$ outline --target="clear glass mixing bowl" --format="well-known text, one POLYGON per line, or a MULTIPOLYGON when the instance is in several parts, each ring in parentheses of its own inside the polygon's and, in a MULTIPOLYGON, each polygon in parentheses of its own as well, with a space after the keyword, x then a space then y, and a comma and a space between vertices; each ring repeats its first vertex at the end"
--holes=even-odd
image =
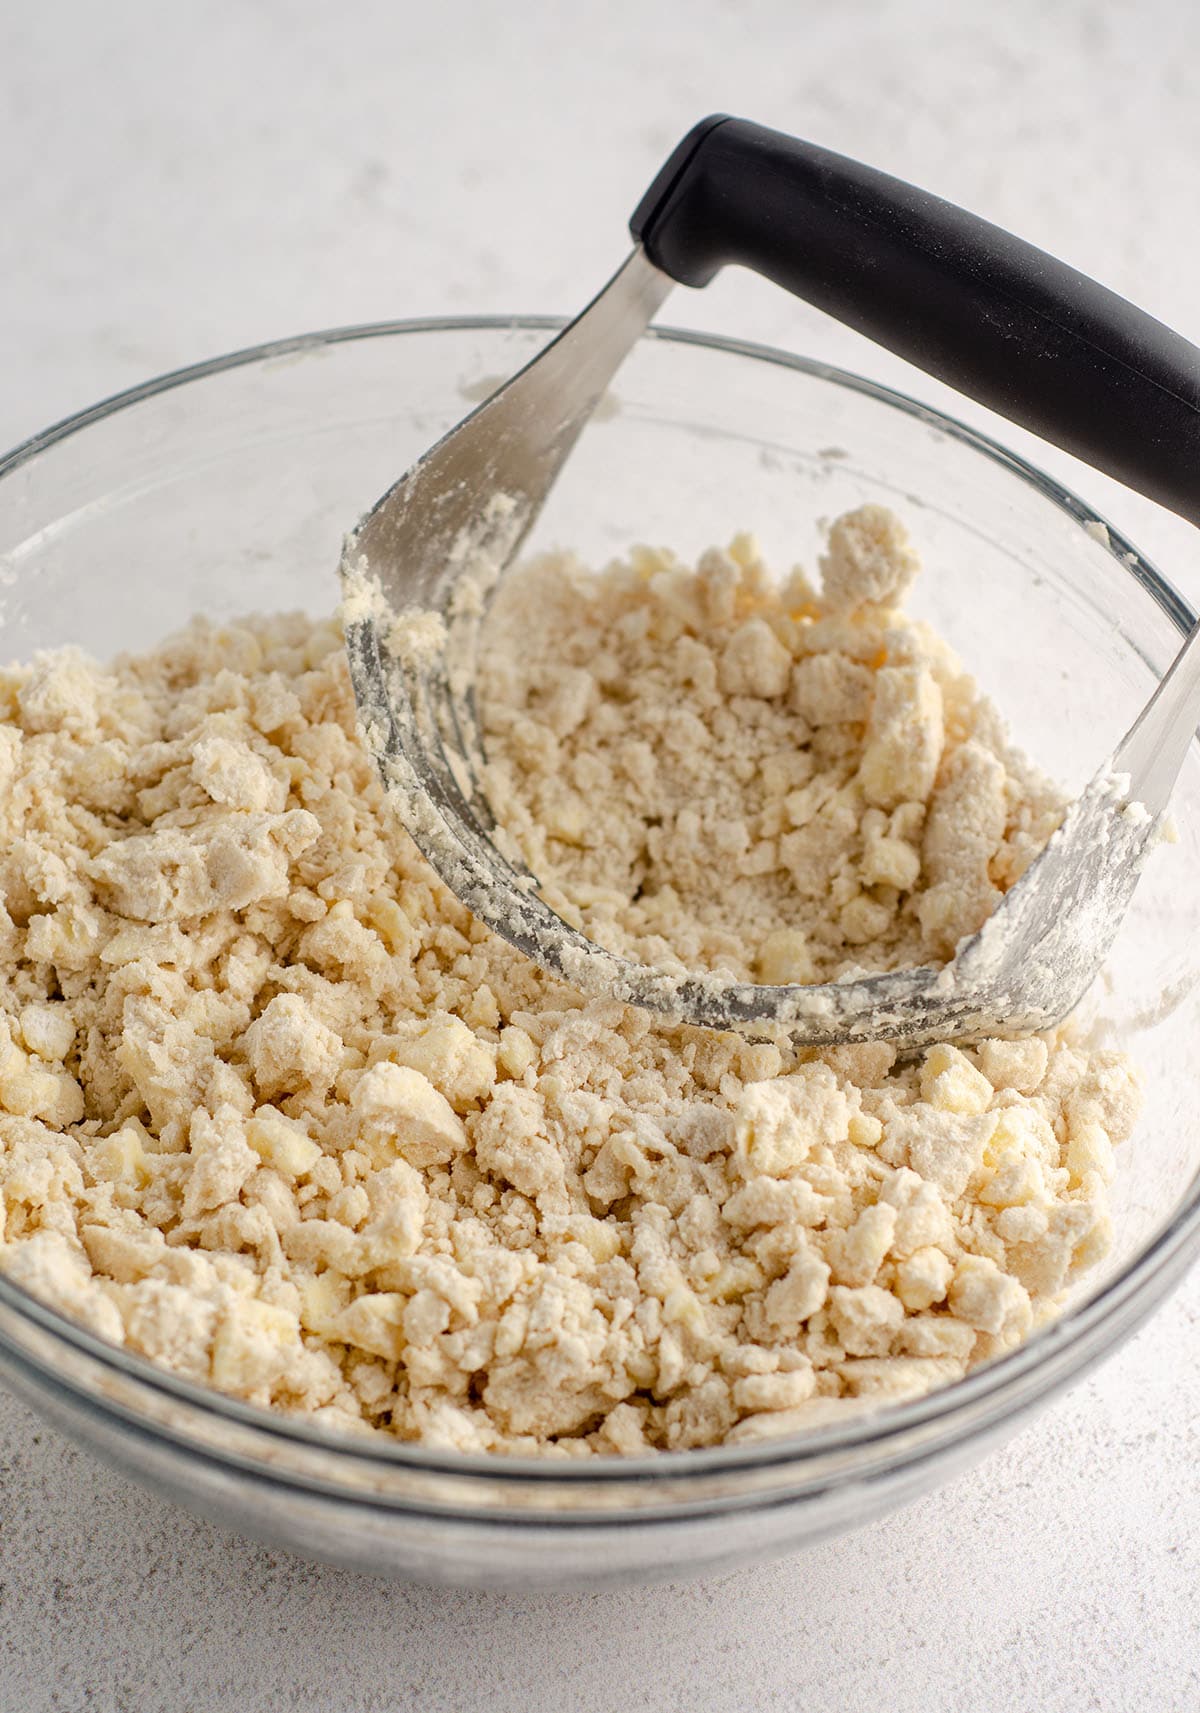
MULTIPOLYGON (((0 1277, 0 1373, 59 1426, 131 1475, 240 1530, 315 1557, 422 1580, 559 1587, 720 1571, 862 1523, 962 1469, 1113 1348, 1160 1302, 1200 1247, 1200 1064, 1197 1059, 1200 898, 1200 752, 1194 747, 1176 795, 1177 845, 1156 855, 1116 949, 1100 1011, 1144 1067, 1148 1100, 1136 1137, 1121 1150, 1113 1249, 1060 1318, 1017 1351, 947 1390, 838 1427, 753 1446, 581 1464, 460 1456, 332 1435, 201 1390, 97 1339, 0 1277)), ((575 452, 537 531, 540 542, 570 544, 595 562, 640 539, 691 552, 749 526, 778 566, 816 559, 819 519, 874 497, 904 512, 927 562, 915 606, 935 620, 1008 714, 1018 739, 1067 787, 1080 787, 1128 724, 1193 621, 1183 602, 1150 565, 1047 477, 963 426, 869 382, 785 354, 688 334, 657 333, 641 341, 575 452)), ((198 611, 223 620, 250 609, 331 609, 340 536, 401 469, 544 341, 553 322, 489 320, 394 324, 292 340, 195 367, 117 397, 35 438, 0 464, 0 625, 6 657, 73 642, 98 655, 151 643, 198 611)))

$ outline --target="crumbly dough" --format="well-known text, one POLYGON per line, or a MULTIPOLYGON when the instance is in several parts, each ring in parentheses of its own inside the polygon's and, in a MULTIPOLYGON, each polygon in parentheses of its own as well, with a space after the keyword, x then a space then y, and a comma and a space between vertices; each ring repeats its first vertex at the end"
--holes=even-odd
MULTIPOLYGON (((903 1065, 886 1043, 807 1053, 654 1020, 613 1003, 585 1001, 479 926, 433 876, 395 821, 359 740, 338 627, 292 614, 217 629, 200 620, 152 652, 101 668, 69 649, 0 676, 0 1264, 12 1278, 119 1344, 243 1399, 441 1447, 570 1456, 738 1442, 825 1422, 944 1383, 1019 1341, 1108 1242, 1106 1187, 1137 1108, 1126 1060, 1058 1035, 933 1049, 903 1065)), ((519 654, 492 643, 486 706, 508 830, 551 866, 580 921, 619 945, 783 980, 947 952, 1029 860, 1061 812, 942 647, 894 609, 916 561, 889 514, 867 509, 834 526, 819 599, 798 577, 776 595, 746 541, 691 570, 649 553, 592 581, 563 559, 523 573, 502 600, 527 618, 519 654)))
POLYGON ((559 554, 510 577, 496 599, 480 681, 489 792, 506 849, 533 870, 553 908, 606 949, 669 969, 720 970, 744 981, 807 983, 946 960, 1027 867, 1062 818, 1062 798, 1012 747, 996 714, 942 640, 897 610, 918 566, 900 520, 882 507, 866 506, 837 520, 830 530, 819 597, 801 571, 781 591, 747 536, 685 568, 670 553, 643 549, 599 577, 559 554))

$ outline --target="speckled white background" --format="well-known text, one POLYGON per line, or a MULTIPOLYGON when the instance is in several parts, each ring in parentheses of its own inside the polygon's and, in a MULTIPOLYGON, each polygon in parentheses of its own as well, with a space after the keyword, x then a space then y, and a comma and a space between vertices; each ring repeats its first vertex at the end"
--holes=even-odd
MULTIPOLYGON (((1199 340, 1200 14, 1190 0, 1003 0, 676 0, 521 0, 517 5, 218 0, 195 6, 60 0, 0 15, 0 442, 9 443, 109 391, 221 349, 328 324, 448 310, 574 310, 622 255, 624 220, 663 155, 692 120, 713 108, 741 112, 871 160, 977 209, 1068 258, 1199 340)), ((889 1713, 1188 1713, 1200 1704, 1200 1276, 1194 1275, 1144 1333, 996 1458, 896 1517, 796 1559, 711 1584, 600 1595, 504 1597, 398 1587, 318 1567, 234 1539, 156 1501, 92 1462, 0 1393, 0 1706, 6 1713, 307 1710, 563 1709, 882 1709, 889 1713)), ((940 389, 757 280, 726 276, 705 294, 675 294, 667 318, 827 356, 940 399, 940 389)), ((1062 458, 1043 455, 1157 557, 1193 600, 1200 598, 1200 556, 1192 532, 1062 458)))

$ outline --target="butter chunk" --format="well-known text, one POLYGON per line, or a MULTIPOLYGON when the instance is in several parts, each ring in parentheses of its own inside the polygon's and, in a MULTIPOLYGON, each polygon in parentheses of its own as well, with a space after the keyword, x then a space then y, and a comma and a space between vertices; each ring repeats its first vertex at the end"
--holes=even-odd
POLYGON ((866 667, 846 655, 832 651, 805 656, 797 662, 792 672, 790 694, 791 707, 813 727, 837 724, 862 723, 867 719, 872 697, 872 675, 866 667))
POLYGON ((363 1073, 354 1090, 350 1105, 368 1127, 393 1139, 397 1150, 412 1166, 425 1167, 448 1161, 467 1146, 466 1128, 444 1095, 419 1071, 412 1067, 384 1062, 363 1073))
POLYGON ((381 1357, 396 1360, 402 1355, 407 1341, 404 1329, 404 1317, 410 1299, 397 1291, 361 1294, 341 1312, 337 1322, 337 1331, 345 1341, 381 1357))
POLYGON ((833 1074, 823 1065, 815 1064, 769 1082, 749 1084, 744 1090, 735 1109, 735 1150, 744 1175, 784 1176, 803 1165, 816 1144, 844 1140, 849 1133, 850 1107, 833 1074))
POLYGON ((497 1055, 490 1043, 482 1040, 458 1017, 442 1014, 437 1016, 414 1037, 397 1039, 390 1047, 389 1057, 397 1063, 417 1070, 439 1089, 459 1112, 466 1112, 489 1094, 496 1080, 497 1055))
POLYGON ((231 1302, 222 1313, 212 1344, 210 1379, 218 1389, 248 1396, 269 1394, 271 1388, 287 1371, 300 1348, 300 1330, 297 1315, 284 1307, 251 1297, 231 1302))
POLYGON ((249 1178, 259 1165, 259 1157, 247 1142, 240 1115, 232 1107, 222 1107, 214 1117, 201 1110, 194 1114, 189 1130, 189 1170, 183 1204, 185 1216, 194 1217, 234 1201, 249 1178))
POLYGON ((960 1050, 948 1044, 938 1044, 928 1050, 921 1071, 920 1083, 922 1098, 941 1111, 959 1114, 978 1114, 986 1111, 993 1097, 994 1091, 990 1082, 967 1058, 960 1050))
POLYGON ((67 1058, 75 1042, 76 1028, 72 1013, 65 1004, 28 1004, 20 1013, 20 1033, 25 1046, 30 1052, 50 1063, 60 1063, 67 1058))
POLYGON ((214 802, 245 811, 283 811, 287 800, 287 788, 248 743, 213 732, 197 740, 192 753, 192 773, 196 782, 214 802))
POLYGON ((308 1136, 302 1127, 270 1107, 259 1109, 246 1123, 245 1132, 247 1142, 263 1161, 287 1179, 294 1180, 307 1174, 322 1156, 322 1148, 308 1136))
POLYGON ((1030 1318, 1029 1297, 1019 1281, 1001 1271, 991 1259, 975 1255, 965 1255, 957 1262, 949 1291, 949 1303, 954 1314, 976 1330, 995 1335, 1022 1332, 1027 1329, 1030 1318))
POLYGON ((815 978, 816 966, 805 935, 801 930, 783 928, 775 930, 766 937, 759 949, 757 964, 758 979, 765 984, 809 983, 815 978))
POLYGON ((60 1128, 79 1122, 84 1112, 84 1097, 78 1082, 67 1073, 46 1068, 36 1059, 30 1058, 18 1049, 12 1049, 6 1061, 0 1067, 0 1110, 16 1116, 40 1118, 60 1128))
POLYGON ((749 1375, 735 1381, 733 1388, 733 1403, 738 1409, 750 1413, 794 1409, 813 1395, 816 1382, 813 1368, 809 1364, 802 1368, 783 1373, 749 1375))
POLYGON ((769 1286, 765 1299, 765 1315, 768 1324, 784 1336, 796 1337, 804 1323, 822 1307, 827 1298, 830 1273, 828 1266, 812 1248, 807 1246, 798 1252, 784 1275, 769 1286))
POLYGON ((907 801, 924 801, 931 793, 942 754, 944 739, 942 693, 936 680, 926 666, 882 667, 876 675, 874 695, 858 777, 866 802, 883 809, 893 809, 907 801))
POLYGON ((259 1091, 267 1099, 310 1091, 322 1092, 332 1082, 340 1066, 343 1046, 337 1034, 315 1017, 298 994, 279 994, 272 998, 244 1035, 244 1048, 259 1091))
POLYGON ((916 1250, 898 1263, 896 1275, 896 1294, 907 1309, 916 1314, 944 1301, 954 1270, 953 1262, 939 1248, 925 1247, 916 1250))
POLYGON ((830 1314, 833 1325, 847 1353, 853 1356, 880 1356, 888 1354, 894 1337, 904 1319, 904 1306, 894 1294, 874 1285, 860 1287, 834 1286, 830 1292, 830 1314))
POLYGON ((1045 1075, 1048 1063, 1048 1051, 1045 1041, 1037 1037, 1015 1040, 989 1039, 980 1043, 975 1051, 980 1071, 997 1090, 1010 1089, 1025 1096, 1034 1094, 1045 1075))

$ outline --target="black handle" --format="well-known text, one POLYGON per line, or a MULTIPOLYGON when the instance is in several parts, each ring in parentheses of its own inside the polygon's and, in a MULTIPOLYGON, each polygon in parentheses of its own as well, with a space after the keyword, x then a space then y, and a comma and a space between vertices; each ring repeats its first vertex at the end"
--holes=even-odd
POLYGON ((1014 236, 928 193, 831 152, 745 121, 715 115, 693 129, 664 166, 632 218, 631 229, 652 262, 679 283, 703 287, 727 262, 748 266, 952 385, 1200 526, 1200 350, 1119 296, 1014 236))

